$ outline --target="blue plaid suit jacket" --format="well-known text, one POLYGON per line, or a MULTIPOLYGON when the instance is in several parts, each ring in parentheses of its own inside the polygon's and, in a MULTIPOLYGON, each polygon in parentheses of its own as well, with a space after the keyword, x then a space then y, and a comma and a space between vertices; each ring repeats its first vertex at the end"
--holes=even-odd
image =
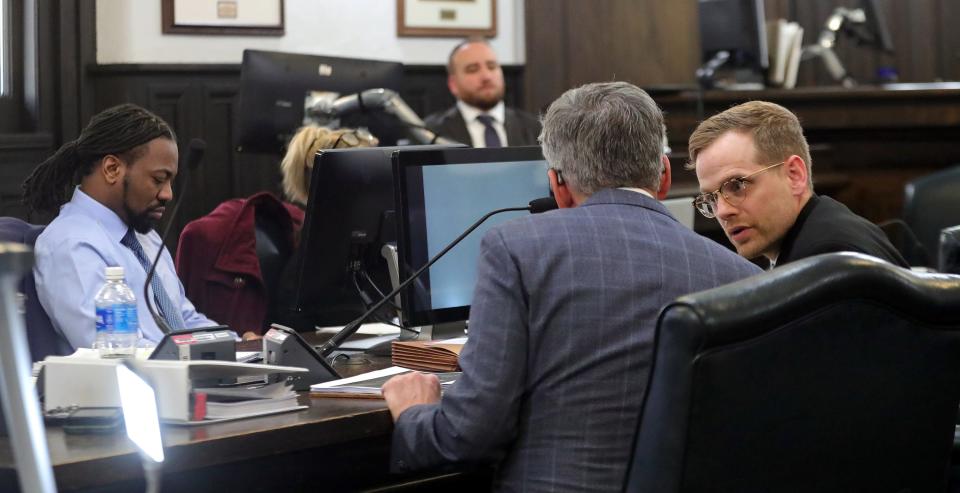
POLYGON ((724 284, 761 272, 757 267, 709 239, 705 239, 679 224, 658 201, 636 192, 612 189, 599 191, 580 207, 526 217, 489 230, 482 242, 477 284, 471 310, 469 340, 461 355, 462 377, 445 394, 439 404, 411 407, 400 416, 393 435, 392 466, 394 470, 418 469, 445 463, 498 462, 495 481, 498 490, 549 491, 617 491, 621 490, 650 365, 655 324, 662 306, 679 296, 724 284))

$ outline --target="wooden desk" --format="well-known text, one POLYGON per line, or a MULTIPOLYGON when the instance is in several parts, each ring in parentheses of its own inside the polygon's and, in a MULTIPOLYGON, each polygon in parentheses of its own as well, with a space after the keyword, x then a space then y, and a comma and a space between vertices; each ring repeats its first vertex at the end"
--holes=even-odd
MULTIPOLYGON (((302 490, 351 491, 416 480, 437 475, 399 476, 388 474, 390 436, 393 422, 382 400, 312 398, 302 394, 299 402, 311 406, 307 410, 195 427, 164 426, 165 461, 162 486, 164 491, 298 491, 302 490)), ((138 452, 123 432, 107 435, 68 435, 58 425, 47 428, 47 441, 59 491, 143 491, 142 467, 138 452)), ((17 481, 9 439, 0 436, 0 492, 17 491, 17 481)), ((386 366, 388 359, 370 357, 365 365, 337 365, 338 371, 350 375, 386 366)), ((459 484, 467 479, 458 475, 439 478, 459 484)))

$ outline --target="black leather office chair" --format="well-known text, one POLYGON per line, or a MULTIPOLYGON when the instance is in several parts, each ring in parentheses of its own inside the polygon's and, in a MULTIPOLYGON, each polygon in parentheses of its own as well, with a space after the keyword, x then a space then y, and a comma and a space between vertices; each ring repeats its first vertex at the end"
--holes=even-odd
POLYGON ((266 210, 258 208, 255 213, 255 225, 256 251, 267 298, 267 308, 266 321, 272 321, 277 319, 278 309, 277 299, 278 285, 281 280, 284 269, 291 257, 294 249, 290 239, 289 225, 283 225, 278 222, 275 214, 271 215, 266 210))
POLYGON ((906 184, 904 201, 903 218, 922 245, 926 257, 925 262, 920 258, 907 259, 913 265, 921 264, 935 268, 938 264, 938 247, 941 229, 960 224, 960 164, 926 176, 918 178, 906 184))
POLYGON ((625 488, 632 492, 917 492, 945 490, 960 392, 960 277, 937 274, 917 274, 860 254, 840 253, 812 257, 730 285, 679 298, 663 309, 658 323, 653 364, 625 488))
MULTIPOLYGON (((71 354, 73 350, 68 341, 58 332, 54 329, 52 323, 38 299, 34 277, 32 273, 25 276, 19 286, 19 290, 24 296, 24 304, 28 343, 33 361, 39 361, 50 355, 64 355, 71 354)), ((20 243, 32 247, 45 226, 29 224, 17 218, 9 217, 0 217, 0 241, 20 243)))

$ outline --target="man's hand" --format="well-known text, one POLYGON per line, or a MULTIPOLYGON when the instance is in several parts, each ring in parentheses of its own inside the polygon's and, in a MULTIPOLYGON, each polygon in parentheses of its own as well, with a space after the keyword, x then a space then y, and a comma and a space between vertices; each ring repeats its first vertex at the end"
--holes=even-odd
POLYGON ((441 389, 439 381, 436 375, 417 372, 410 372, 393 377, 382 386, 382 394, 390 410, 394 422, 396 422, 403 411, 414 405, 434 403, 440 401, 441 389))
POLYGON ((246 331, 242 336, 242 340, 246 341, 257 340, 261 340, 262 336, 252 331, 246 331))

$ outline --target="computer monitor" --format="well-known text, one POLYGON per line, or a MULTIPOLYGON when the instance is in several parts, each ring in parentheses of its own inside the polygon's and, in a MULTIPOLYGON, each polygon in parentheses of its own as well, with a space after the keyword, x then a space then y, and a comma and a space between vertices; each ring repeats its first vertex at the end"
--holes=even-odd
MULTIPOLYGON (((386 88, 399 91, 402 85, 403 67, 402 63, 312 55, 253 50, 248 49, 243 52, 240 87, 238 151, 280 154, 290 138, 303 123, 305 96, 312 91, 330 92, 342 96, 373 88, 386 88)), ((396 140, 397 125, 375 115, 352 115, 343 119, 343 126, 367 126, 384 145, 396 140)))
POLYGON ((661 202, 679 223, 692 230, 694 229, 696 213, 693 204, 694 196, 684 196, 661 200, 661 202))
MULTIPOLYGON (((344 325, 362 314, 368 304, 379 300, 378 288, 383 294, 392 289, 386 262, 380 252, 384 243, 397 241, 396 224, 394 217, 394 186, 391 156, 398 147, 323 149, 316 155, 311 176, 309 195, 298 251, 288 267, 284 279, 293 284, 281 296, 278 317, 282 323, 301 331, 310 330, 315 327, 344 325)), ((403 149, 436 150, 444 146, 408 146, 403 149)))
POLYGON ((861 43, 873 46, 887 53, 894 53, 894 47, 892 38, 889 32, 883 12, 875 0, 860 0, 860 4, 865 14, 865 22, 860 32, 857 36, 861 43))
POLYGON ((707 64, 721 52, 729 52, 729 59, 725 62, 724 67, 741 71, 737 78, 739 83, 751 73, 760 81, 769 64, 763 0, 699 0, 699 28, 701 41, 702 63, 707 64))
MULTIPOLYGON (((455 149, 425 151, 401 150, 394 155, 397 194, 398 254, 403 279, 408 277, 486 213, 501 208, 526 206, 533 199, 550 196, 547 166, 539 147, 509 147, 505 148, 455 149)), ((510 212, 493 216, 451 250, 402 293, 401 300, 404 326, 425 326, 467 319, 477 275, 476 271, 481 237, 491 227, 529 212, 510 212)))

